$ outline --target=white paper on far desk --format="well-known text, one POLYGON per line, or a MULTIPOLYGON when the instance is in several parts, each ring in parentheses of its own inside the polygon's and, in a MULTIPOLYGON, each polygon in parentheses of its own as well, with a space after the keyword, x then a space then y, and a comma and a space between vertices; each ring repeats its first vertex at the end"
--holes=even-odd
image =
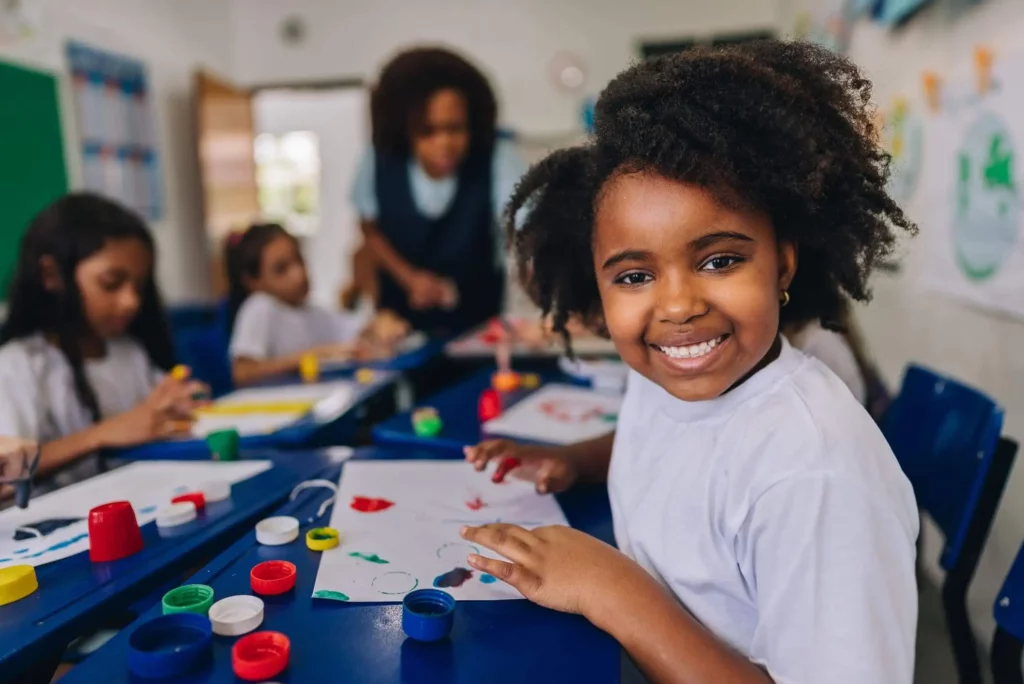
POLYGON ((554 496, 537 494, 532 484, 509 478, 502 484, 494 484, 489 473, 479 473, 464 461, 354 461, 345 463, 329 526, 341 531, 342 545, 322 554, 313 597, 356 602, 400 602, 405 594, 417 588, 440 587, 459 600, 521 599, 522 595, 505 583, 470 568, 465 559, 471 553, 497 558, 494 553, 466 542, 458 535, 461 526, 500 522, 517 524, 529 529, 547 525, 568 524, 554 496), (362 498, 385 500, 394 504, 377 512, 359 512, 352 505, 362 498))
POLYGON ((524 399, 496 418, 485 423, 481 428, 487 434, 521 439, 549 444, 565 445, 600 437, 614 431, 622 400, 622 396, 603 394, 593 390, 569 385, 549 384, 524 399))
POLYGON ((244 481, 272 467, 272 461, 204 462, 178 461, 147 461, 133 463, 32 499, 26 509, 11 508, 0 512, 0 568, 24 564, 39 566, 89 550, 87 516, 91 509, 105 503, 126 500, 132 504, 140 526, 153 521, 158 507, 169 503, 172 497, 190 491, 200 489, 207 483, 217 481, 233 484, 244 481), (81 518, 44 536, 17 541, 13 538, 17 529, 52 519, 81 518))

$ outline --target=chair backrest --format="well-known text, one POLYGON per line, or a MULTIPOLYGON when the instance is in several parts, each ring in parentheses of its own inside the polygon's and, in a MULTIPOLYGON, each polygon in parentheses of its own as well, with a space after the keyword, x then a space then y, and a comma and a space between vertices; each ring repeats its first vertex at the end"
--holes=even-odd
POLYGON ((990 469, 1002 427, 1003 413, 993 400, 980 392, 919 366, 911 365, 906 371, 899 394, 887 411, 883 424, 883 432, 914 489, 918 505, 933 518, 945 535, 946 541, 940 563, 947 570, 951 569, 960 557, 969 528, 979 505, 980 496, 990 469))
POLYGON ((175 334, 176 353, 180 362, 189 366, 194 377, 208 384, 214 396, 220 396, 233 390, 233 384, 228 349, 228 339, 222 325, 218 322, 199 327, 188 328, 175 334))
POLYGON ((1000 628, 1020 641, 1024 641, 1024 545, 1022 545, 997 596, 994 607, 994 616, 997 624, 1000 628))

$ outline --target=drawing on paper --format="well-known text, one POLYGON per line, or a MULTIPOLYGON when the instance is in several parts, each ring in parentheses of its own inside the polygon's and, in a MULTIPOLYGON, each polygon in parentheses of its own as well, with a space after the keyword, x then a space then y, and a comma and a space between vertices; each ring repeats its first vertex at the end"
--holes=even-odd
POLYGON ((500 416, 485 423, 482 427, 484 433, 551 444, 569 444, 596 438, 608 434, 614 430, 622 400, 621 396, 605 394, 590 389, 566 385, 552 384, 546 386, 514 405, 500 416))
POLYGON ((459 535, 460 527, 502 521, 530 528, 568 523, 553 496, 537 495, 531 483, 516 480, 502 486, 491 483, 489 474, 478 472, 463 461, 348 461, 344 466, 336 500, 347 503, 359 498, 387 501, 390 505, 369 515, 352 505, 335 505, 329 525, 345 532, 340 548, 323 552, 313 591, 313 598, 330 598, 322 592, 340 592, 351 602, 396 602, 415 588, 435 586, 449 592, 459 600, 491 600, 523 598, 516 590, 488 575, 489 580, 469 567, 467 557, 471 554, 499 558, 488 550, 466 542, 459 535))

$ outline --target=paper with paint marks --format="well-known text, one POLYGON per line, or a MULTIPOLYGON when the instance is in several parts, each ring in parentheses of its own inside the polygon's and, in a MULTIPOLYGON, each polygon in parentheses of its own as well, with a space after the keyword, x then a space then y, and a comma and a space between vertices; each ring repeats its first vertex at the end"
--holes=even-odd
POLYGON ((345 463, 329 525, 341 531, 341 545, 323 552, 313 591, 314 598, 355 602, 400 602, 406 593, 418 588, 437 587, 451 593, 458 600, 522 599, 522 595, 508 585, 469 567, 466 558, 471 553, 497 558, 492 552, 468 543, 459 536, 461 526, 504 521, 531 529, 542 526, 568 523, 554 496, 536 494, 532 484, 510 478, 500 484, 492 483, 490 473, 479 473, 464 461, 353 461, 345 463))
POLYGON ((380 373, 371 385, 361 385, 351 380, 343 380, 319 383, 243 389, 229 394, 219 399, 207 408, 198 412, 192 430, 192 437, 204 437, 215 430, 236 429, 242 435, 268 434, 294 423, 312 411, 319 420, 332 420, 348 410, 365 392, 391 378, 389 374, 380 373))
POLYGON ((590 389, 560 384, 548 384, 524 399, 496 418, 484 423, 482 430, 489 435, 508 437, 549 444, 566 445, 601 437, 614 431, 622 401, 622 396, 601 393, 590 389))
POLYGON ((169 502, 173 496, 201 488, 208 483, 220 481, 232 484, 246 480, 272 467, 271 461, 205 462, 173 461, 144 461, 131 464, 32 499, 27 509, 13 508, 0 512, 0 568, 24 564, 39 566, 86 551, 89 547, 87 518, 90 509, 108 502, 126 500, 134 507, 140 526, 154 521, 158 507, 169 502), (38 538, 27 531, 19 533, 20 528, 36 529, 44 535, 38 538))

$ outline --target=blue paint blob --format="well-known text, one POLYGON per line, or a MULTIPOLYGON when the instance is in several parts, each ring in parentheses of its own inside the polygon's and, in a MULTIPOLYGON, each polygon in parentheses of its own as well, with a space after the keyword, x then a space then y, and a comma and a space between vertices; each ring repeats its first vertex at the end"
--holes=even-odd
POLYGON ((138 514, 145 515, 156 511, 158 507, 156 505, 147 506, 142 508, 138 510, 138 514))
POLYGON ((495 577, 489 574, 483 574, 479 577, 481 582, 487 584, 492 584, 497 581, 495 577))
POLYGON ((472 578, 473 572, 465 568, 457 567, 452 570, 442 574, 436 577, 433 582, 433 586, 439 588, 456 588, 461 586, 466 581, 472 578))

